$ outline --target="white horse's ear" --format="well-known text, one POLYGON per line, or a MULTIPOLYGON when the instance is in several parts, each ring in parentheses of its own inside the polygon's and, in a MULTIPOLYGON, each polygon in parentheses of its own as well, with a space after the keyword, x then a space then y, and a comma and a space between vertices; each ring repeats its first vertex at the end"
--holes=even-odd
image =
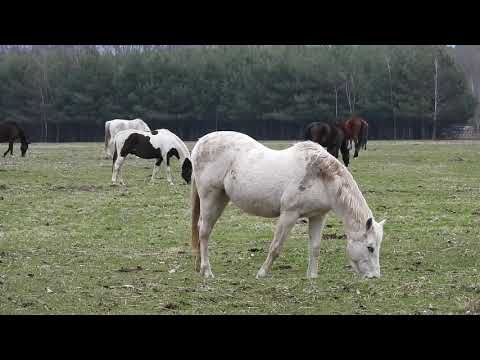
POLYGON ((386 219, 382 220, 380 223, 379 221, 379 225, 383 227, 386 221, 386 219))

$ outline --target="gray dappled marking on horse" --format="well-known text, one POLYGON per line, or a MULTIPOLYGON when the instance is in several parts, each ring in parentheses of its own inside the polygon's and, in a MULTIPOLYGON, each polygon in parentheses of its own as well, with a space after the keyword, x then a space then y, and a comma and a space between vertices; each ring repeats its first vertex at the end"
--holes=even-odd
POLYGON ((193 174, 192 179, 192 248, 195 259, 195 269, 205 277, 213 277, 208 257, 208 242, 212 229, 228 203, 230 201, 248 214, 264 217, 279 218, 267 258, 257 274, 257 278, 265 277, 275 259, 280 254, 284 241, 299 218, 305 217, 309 219, 309 261, 307 277, 312 278, 317 277, 318 260, 322 230, 328 213, 332 209, 343 222, 347 240, 347 253, 353 270, 365 277, 380 277, 379 253, 383 235, 384 222, 375 222, 371 211, 350 172, 321 146, 311 141, 300 142, 284 150, 273 150, 244 134, 228 131, 212 132, 199 139, 192 151, 193 174))
POLYGON ((115 149, 113 154, 112 175, 112 183, 116 184, 118 178, 124 186, 122 174, 122 166, 126 158, 130 153, 144 159, 156 159, 151 179, 152 184, 156 176, 164 159, 166 159, 167 179, 172 186, 173 182, 170 167, 170 160, 173 155, 180 161, 182 169, 182 177, 187 184, 191 182, 192 166, 190 159, 190 153, 187 147, 181 139, 167 129, 161 129, 150 132, 129 129, 118 132, 114 140, 115 149))
POLYGON ((112 157, 114 150, 114 140, 117 133, 123 130, 134 129, 142 131, 149 132, 150 130, 149 126, 141 119, 138 118, 133 120, 115 119, 105 122, 105 146, 104 150, 106 159, 112 157))

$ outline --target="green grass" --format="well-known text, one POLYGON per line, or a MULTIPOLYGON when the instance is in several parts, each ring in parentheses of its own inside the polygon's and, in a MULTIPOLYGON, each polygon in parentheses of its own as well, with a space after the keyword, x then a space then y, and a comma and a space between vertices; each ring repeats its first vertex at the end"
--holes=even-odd
MULTIPOLYGON (((194 271, 190 251, 190 187, 182 184, 176 160, 172 171, 177 185, 171 188, 166 182, 163 168, 155 186, 147 183, 153 162, 129 157, 123 169, 127 188, 110 186, 111 161, 102 159, 102 144, 32 144, 27 158, 20 158, 17 144, 14 158, 0 159, 0 314, 348 314, 459 314, 480 313, 480 142, 371 142, 359 158, 352 161, 351 170, 377 220, 388 217, 381 254, 382 279, 361 280, 348 269, 342 227, 333 214, 329 217, 321 250, 318 279, 306 280, 307 256, 307 224, 297 224, 286 243, 284 250, 266 279, 256 280, 255 275, 265 258, 276 220, 248 216, 230 204, 215 227, 210 244, 210 260, 215 279, 204 280, 194 271)), ((269 146, 282 149, 288 142, 268 142, 269 146)))

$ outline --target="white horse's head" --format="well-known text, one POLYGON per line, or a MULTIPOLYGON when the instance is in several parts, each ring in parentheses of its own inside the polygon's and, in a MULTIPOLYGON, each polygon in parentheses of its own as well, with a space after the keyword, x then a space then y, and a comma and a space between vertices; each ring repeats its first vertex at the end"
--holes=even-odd
POLYGON ((372 218, 369 218, 366 223, 365 229, 366 230, 351 234, 347 234, 347 252, 350 259, 350 263, 355 272, 367 278, 380 277, 380 266, 379 259, 381 243, 383 238, 383 228, 385 220, 378 223, 372 218))

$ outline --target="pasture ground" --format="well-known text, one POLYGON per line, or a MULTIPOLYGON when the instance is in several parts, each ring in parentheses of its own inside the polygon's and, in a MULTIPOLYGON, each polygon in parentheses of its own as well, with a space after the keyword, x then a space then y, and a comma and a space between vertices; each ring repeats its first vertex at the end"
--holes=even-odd
MULTIPOLYGON (((123 167, 127 188, 110 186, 111 161, 102 159, 102 143, 32 144, 26 158, 21 158, 17 143, 14 148, 15 158, 0 158, 0 314, 462 314, 480 313, 480 142, 468 142, 370 141, 366 152, 362 151, 359 158, 352 161, 351 170, 377 220, 387 219, 381 254, 382 279, 360 280, 347 266, 344 232, 334 214, 330 215, 324 234, 319 264, 319 279, 306 280, 307 258, 307 224, 296 225, 269 277, 258 281, 254 276, 265 259, 276 220, 251 217, 230 204, 214 229, 210 246, 210 259, 215 279, 204 280, 194 271, 190 250, 190 187, 181 182, 178 161, 173 161, 174 188, 166 184, 164 167, 155 186, 148 183, 153 161, 130 157, 123 167)), ((285 148, 290 142, 267 142, 270 147, 285 148)))

